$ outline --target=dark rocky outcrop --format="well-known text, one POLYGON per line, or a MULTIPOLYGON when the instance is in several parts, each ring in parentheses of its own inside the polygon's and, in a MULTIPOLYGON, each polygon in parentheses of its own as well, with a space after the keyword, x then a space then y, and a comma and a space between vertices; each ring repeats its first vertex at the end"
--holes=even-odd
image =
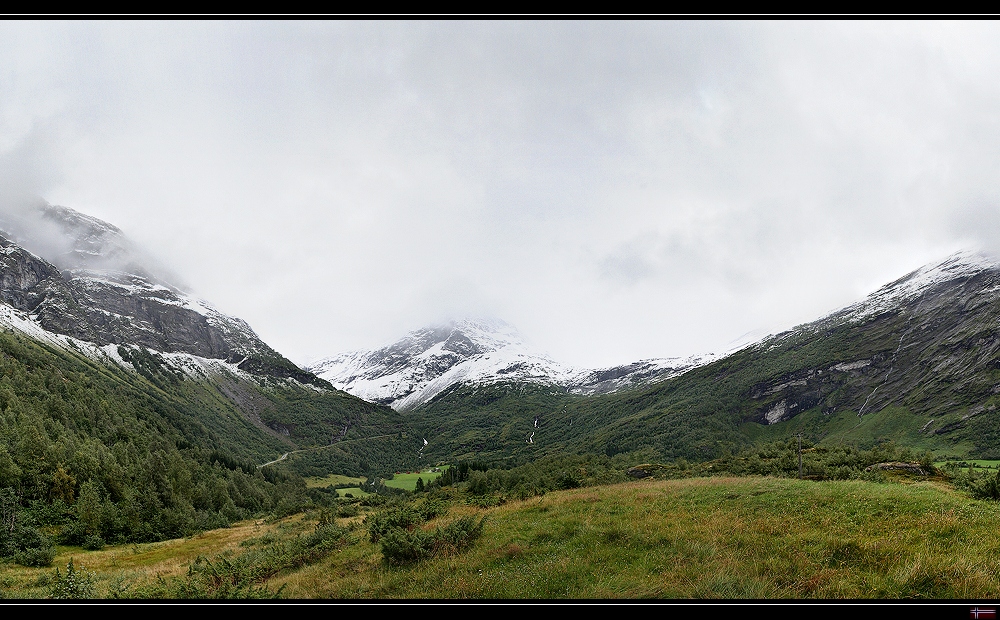
POLYGON ((299 368, 265 344, 244 321, 222 313, 190 297, 154 273, 159 272, 140 263, 147 262, 115 226, 65 208, 44 204, 1 220, 16 232, 0 231, 0 301, 34 316, 43 329, 101 345, 136 345, 165 353, 184 353, 231 362, 246 372, 326 387, 330 384, 299 368), (28 246, 46 251, 53 257, 51 261, 28 250, 28 246))

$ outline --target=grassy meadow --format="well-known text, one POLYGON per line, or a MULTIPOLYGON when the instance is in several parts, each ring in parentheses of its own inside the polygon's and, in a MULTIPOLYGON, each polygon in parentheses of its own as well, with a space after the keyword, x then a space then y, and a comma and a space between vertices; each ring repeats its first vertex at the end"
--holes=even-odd
MULTIPOLYGON (((439 554, 402 566, 389 565, 365 531, 365 512, 336 520, 340 538, 323 552, 253 572, 253 592, 289 598, 387 599, 392 598, 556 599, 571 598, 632 599, 645 598, 708 599, 979 599, 1000 597, 1000 503, 973 499, 940 482, 804 481, 764 477, 648 480, 559 491, 490 508, 471 506, 451 494, 449 509, 420 527, 428 531, 465 516, 486 517, 482 535, 465 550, 439 554)), ((262 545, 287 545, 316 531, 316 513, 305 513, 274 522, 250 521, 190 538, 142 545, 108 547, 98 552, 60 546, 54 566, 64 567, 71 557, 93 575, 93 597, 213 595, 213 591, 180 587, 195 565, 207 558, 211 567, 249 565, 262 545)), ((7 597, 30 598, 48 595, 55 568, 27 568, 8 564, 0 566, 0 586, 7 597)), ((449 502, 448 493, 440 492, 436 501, 449 502)))
POLYGON ((46 598, 57 566, 64 572, 71 559, 76 569, 95 574, 94 593, 101 598, 114 598, 136 594, 141 587, 165 579, 181 578, 188 572, 191 564, 199 556, 233 556, 240 550, 243 541, 296 528, 302 518, 291 517, 280 523, 267 523, 261 520, 245 521, 228 528, 215 529, 192 537, 152 543, 110 546, 98 551, 87 551, 80 547, 59 546, 52 568, 29 568, 10 563, 0 566, 0 590, 6 598, 46 598))
POLYGON ((411 491, 415 490, 418 478, 422 480, 426 484, 440 477, 447 466, 437 468, 426 468, 419 472, 411 472, 395 473, 392 479, 384 481, 385 486, 411 491), (438 469, 441 471, 435 472, 431 469, 438 469))
POLYGON ((363 477, 356 477, 334 474, 331 474, 321 477, 316 476, 303 478, 307 488, 322 488, 344 484, 349 484, 362 485, 367 479, 363 477))
POLYGON ((942 468, 949 464, 954 463, 966 468, 972 465, 979 468, 990 469, 996 469, 1000 468, 1000 460, 972 459, 962 459, 958 460, 935 462, 934 466, 938 468, 942 468))

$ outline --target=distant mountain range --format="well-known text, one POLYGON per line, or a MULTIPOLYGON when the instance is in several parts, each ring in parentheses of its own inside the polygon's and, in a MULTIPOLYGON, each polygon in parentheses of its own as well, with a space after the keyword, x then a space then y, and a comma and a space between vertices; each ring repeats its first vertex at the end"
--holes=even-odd
POLYGON ((486 385, 499 382, 532 384, 557 387, 571 394, 586 395, 604 394, 673 377, 712 360, 714 356, 708 355, 683 359, 675 358, 641 360, 627 365, 595 370, 567 367, 530 348, 511 324, 495 319, 467 319, 413 331, 395 343, 373 350, 351 352, 320 360, 306 368, 339 389, 373 402, 389 405, 399 411, 411 410, 424 404, 454 385, 486 385))
POLYGON ((330 358, 309 368, 341 389, 400 409, 428 442, 424 456, 529 460, 541 454, 565 451, 612 454, 650 450, 650 458, 703 458, 801 432, 818 442, 829 441, 870 446, 886 440, 954 456, 1000 456, 1000 284, 1000 266, 991 256, 963 251, 891 282, 862 300, 811 323, 762 338, 727 354, 684 360, 653 360, 601 371, 568 369, 528 348, 509 324, 467 321, 416 331, 389 347, 330 358))
POLYGON ((330 357, 301 369, 264 343, 245 322, 189 295, 114 226, 67 208, 40 203, 0 217, 0 326, 69 355, 78 355, 156 385, 167 398, 192 403, 191 412, 221 437, 232 433, 226 417, 234 412, 255 431, 240 430, 236 453, 275 456, 275 447, 338 447, 305 454, 296 462, 314 472, 357 472, 387 460, 468 458, 529 459, 540 453, 564 450, 606 453, 650 451, 650 458, 700 458, 802 431, 817 441, 868 443, 887 440, 959 455, 1000 455, 1000 266, 989 256, 965 251, 912 272, 850 306, 818 320, 756 341, 726 354, 677 359, 650 359, 601 370, 568 367, 531 348, 511 325, 496 319, 469 319, 418 330, 387 346, 330 357))
MULTIPOLYGON (((498 319, 467 319, 413 331, 394 343, 377 349, 356 351, 321 359, 306 368, 337 388, 372 402, 389 405, 400 412, 415 409, 456 385, 488 385, 498 383, 520 383, 554 387, 574 395, 601 395, 658 383, 723 358, 736 350, 752 346, 759 340, 771 343, 844 324, 858 324, 884 313, 897 311, 911 300, 940 285, 996 271, 997 263, 988 256, 971 252, 961 252, 938 263, 926 266, 883 287, 865 299, 815 322, 784 333, 751 340, 724 354, 707 354, 685 358, 657 358, 604 369, 582 369, 566 366, 531 348, 512 325, 498 319)), ((774 420, 780 407, 769 415, 774 420)))

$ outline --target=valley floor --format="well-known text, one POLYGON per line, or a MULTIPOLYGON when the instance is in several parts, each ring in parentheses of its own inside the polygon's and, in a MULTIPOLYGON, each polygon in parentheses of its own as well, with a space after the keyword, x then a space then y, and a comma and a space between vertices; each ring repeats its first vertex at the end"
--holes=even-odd
MULTIPOLYGON (((772 478, 718 478, 642 481, 548 493, 544 496, 485 509, 459 503, 424 527, 433 527, 466 515, 486 515, 484 533, 468 550, 402 567, 386 566, 379 546, 370 542, 361 516, 338 520, 349 532, 336 549, 318 560, 272 574, 258 584, 284 598, 387 599, 654 599, 1000 599, 1000 503, 972 499, 939 483, 814 482, 772 478)), ((199 555, 231 565, 263 543, 295 537, 315 530, 315 515, 306 514, 275 522, 247 522, 187 539, 90 551, 62 547, 54 565, 64 568, 72 556, 77 570, 92 571, 94 596, 142 596, 144 592, 194 592, 182 589, 148 589, 155 583, 183 582, 199 555)), ((0 586, 8 598, 42 598, 51 592, 55 568, 33 569, 4 564, 0 569, 0 586)))

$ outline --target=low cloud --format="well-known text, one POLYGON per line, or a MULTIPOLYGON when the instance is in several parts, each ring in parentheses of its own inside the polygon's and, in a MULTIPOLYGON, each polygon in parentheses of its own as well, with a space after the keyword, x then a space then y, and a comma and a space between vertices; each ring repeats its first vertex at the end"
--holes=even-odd
POLYGON ((197 293, 250 322, 266 341, 300 361, 376 343, 452 313, 493 314, 518 325, 537 345, 568 363, 597 366, 644 357, 704 353, 758 327, 807 321, 968 242, 997 248, 1000 147, 997 25, 989 24, 684 22, 260 23, 11 23, 0 26, 0 129, 16 139, 0 147, 0 194, 33 194, 110 221, 189 281, 197 293))

